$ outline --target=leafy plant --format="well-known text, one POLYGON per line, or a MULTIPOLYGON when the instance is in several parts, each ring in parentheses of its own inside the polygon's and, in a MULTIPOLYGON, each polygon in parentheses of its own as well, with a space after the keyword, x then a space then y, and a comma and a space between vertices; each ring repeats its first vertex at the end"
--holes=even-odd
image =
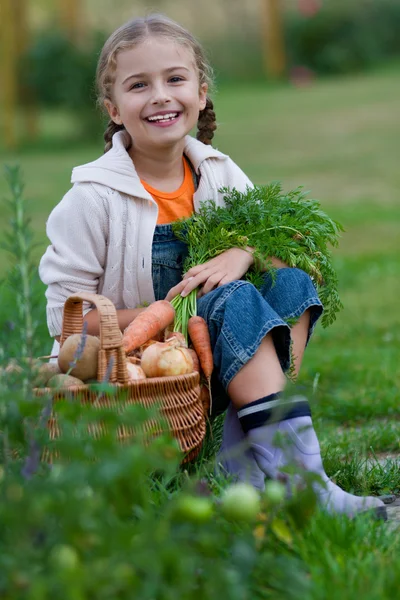
POLYGON ((7 294, 13 297, 12 305, 14 310, 14 314, 10 314, 7 322, 3 324, 3 331, 0 336, 3 349, 9 349, 19 358, 30 359, 39 352, 39 342, 37 333, 41 326, 40 319, 44 320, 44 314, 39 308, 42 303, 42 294, 36 265, 32 257, 35 246, 30 220, 26 211, 26 201, 24 195, 24 185, 19 166, 7 166, 4 171, 10 192, 10 198, 5 200, 4 203, 10 215, 9 226, 8 230, 4 232, 0 248, 7 251, 11 259, 11 265, 3 282, 0 297, 2 301, 7 294), (13 344, 9 337, 14 339, 15 343, 13 344))
MULTIPOLYGON (((273 183, 269 185, 249 188, 244 193, 226 188, 220 190, 224 195, 224 206, 219 208, 213 200, 202 203, 199 211, 188 219, 181 220, 174 224, 174 231, 178 238, 188 244, 188 254, 184 266, 185 270, 209 260, 232 247, 252 250, 255 258, 255 267, 245 276, 257 286, 263 284, 262 273, 265 269, 274 275, 275 271, 270 257, 277 257, 292 267, 300 268, 312 277, 325 309, 321 322, 325 327, 333 322, 342 306, 338 293, 338 284, 328 245, 337 246, 339 234, 343 229, 341 225, 323 212, 317 200, 308 199, 301 187, 284 194, 280 183, 273 183)), ((193 304, 193 300, 189 297, 188 303, 193 304)))

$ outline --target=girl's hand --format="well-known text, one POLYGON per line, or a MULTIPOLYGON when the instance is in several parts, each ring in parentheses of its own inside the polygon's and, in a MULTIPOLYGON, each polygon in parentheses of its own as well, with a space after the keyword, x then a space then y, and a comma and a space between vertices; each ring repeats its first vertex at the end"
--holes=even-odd
POLYGON ((166 297, 165 296, 165 300, 171 302, 176 296, 181 294, 188 284, 188 280, 183 279, 182 281, 177 284, 177 285, 170 289, 166 297))
MULTIPOLYGON (((250 251, 238 248, 231 248, 205 263, 191 268, 185 275, 182 282, 183 286, 179 292, 182 296, 186 296, 194 289, 199 288, 198 297, 206 294, 212 290, 225 284, 235 280, 241 279, 253 263, 253 257, 250 251)), ((179 283, 174 290, 182 285, 179 283)))
MULTIPOLYGON (((253 263, 254 259, 250 248, 246 250, 238 248, 232 248, 219 255, 213 259, 203 264, 191 268, 185 275, 182 281, 171 289, 164 300, 170 301, 178 295, 187 296, 195 287, 200 287, 197 295, 200 297, 213 289, 231 281, 239 279, 245 274, 253 263)), ((271 256, 269 259, 275 268, 286 268, 289 266, 279 259, 271 256)))

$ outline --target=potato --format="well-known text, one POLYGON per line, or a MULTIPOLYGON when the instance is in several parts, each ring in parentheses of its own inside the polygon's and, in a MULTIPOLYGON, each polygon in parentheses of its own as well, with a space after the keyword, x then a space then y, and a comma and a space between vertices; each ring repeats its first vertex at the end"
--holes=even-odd
POLYGON ((40 365, 33 381, 33 387, 46 387, 49 380, 53 376, 61 373, 60 369, 57 363, 52 363, 48 362, 40 365))
POLYGON ((11 359, 5 368, 4 371, 6 375, 12 375, 21 374, 23 373, 23 369, 18 363, 15 359, 11 359))
MULTIPOLYGON (((90 379, 96 378, 98 366, 98 356, 100 348, 100 339, 94 336, 86 335, 86 342, 81 356, 77 362, 76 367, 73 368, 70 373, 73 377, 77 377, 83 381, 90 379)), ((59 352, 58 360, 58 364, 62 373, 67 373, 70 368, 70 363, 72 363, 76 354, 77 349, 81 341, 82 334, 73 334, 66 339, 59 352)))
POLYGON ((57 374, 52 376, 47 383, 48 387, 53 388, 67 388, 84 385, 83 381, 77 378, 70 375, 61 374, 57 374))

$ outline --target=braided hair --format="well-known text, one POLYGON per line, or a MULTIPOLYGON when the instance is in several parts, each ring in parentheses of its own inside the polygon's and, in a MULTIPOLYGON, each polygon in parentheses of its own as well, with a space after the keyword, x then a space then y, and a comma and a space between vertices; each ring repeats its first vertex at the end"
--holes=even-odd
POLYGON ((108 152, 111 149, 112 145, 112 138, 114 134, 118 131, 121 131, 125 129, 124 125, 115 123, 111 118, 109 121, 106 129, 104 135, 105 144, 104 153, 108 152))
MULTIPOLYGON (((203 84, 207 84, 209 90, 212 89, 214 78, 212 69, 199 42, 182 26, 165 16, 158 14, 151 14, 143 18, 134 19, 124 24, 111 35, 105 43, 101 52, 97 67, 96 79, 98 92, 98 104, 101 110, 105 110, 104 101, 113 102, 113 89, 117 64, 117 57, 120 52, 135 47, 151 36, 160 36, 187 47, 192 51, 198 75, 200 89, 203 84)), ((199 113, 197 138, 206 144, 210 144, 216 127, 215 116, 212 101, 207 97, 206 107, 199 113)), ((118 125, 110 121, 104 134, 105 144, 105 152, 112 148, 112 137, 116 132, 124 129, 124 125, 118 125)))
POLYGON ((196 138, 205 144, 211 145, 213 136, 216 129, 217 128, 216 117, 212 100, 208 96, 206 100, 206 105, 204 109, 199 113, 199 117, 197 125, 198 129, 197 133, 196 138))

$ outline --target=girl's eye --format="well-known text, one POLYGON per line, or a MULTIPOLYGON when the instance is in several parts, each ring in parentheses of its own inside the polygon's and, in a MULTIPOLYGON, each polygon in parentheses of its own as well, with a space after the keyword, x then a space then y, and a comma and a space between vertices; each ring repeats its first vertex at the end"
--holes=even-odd
POLYGON ((133 89, 141 89, 145 84, 141 82, 139 82, 134 84, 128 89, 132 90, 133 89))
POLYGON ((170 78, 170 82, 174 83, 183 81, 183 78, 179 76, 175 76, 170 78))

